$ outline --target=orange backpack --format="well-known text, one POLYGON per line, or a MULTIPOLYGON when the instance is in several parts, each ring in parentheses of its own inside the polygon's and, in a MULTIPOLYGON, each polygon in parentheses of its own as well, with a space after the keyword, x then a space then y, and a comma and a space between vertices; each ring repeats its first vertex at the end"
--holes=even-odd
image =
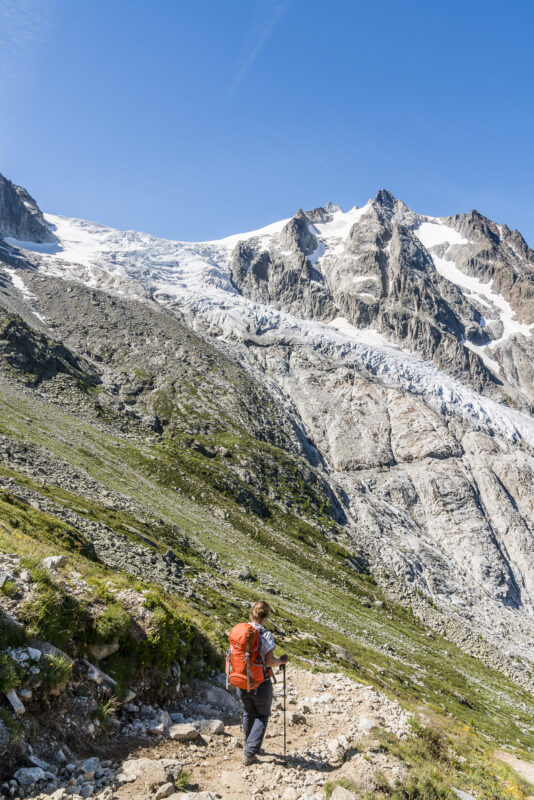
POLYGON ((230 646, 226 656, 226 684, 230 683, 234 686, 249 691, 256 689, 265 679, 264 664, 260 651, 261 632, 250 623, 246 622, 235 625, 230 632, 229 637, 230 646))

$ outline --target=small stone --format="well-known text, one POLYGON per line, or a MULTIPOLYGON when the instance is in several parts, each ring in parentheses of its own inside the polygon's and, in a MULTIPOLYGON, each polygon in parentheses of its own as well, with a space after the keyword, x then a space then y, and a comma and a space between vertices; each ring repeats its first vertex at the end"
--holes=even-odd
POLYGON ((288 786, 282 795, 282 799, 285 800, 298 800, 298 794, 296 790, 293 786, 288 786))
POLYGON ((47 568, 53 570, 57 570, 57 568, 65 564, 67 558, 63 555, 58 555, 56 556, 49 556, 42 560, 42 564, 47 568))
POLYGON ((363 715, 358 722, 358 727, 359 731, 365 735, 369 735, 372 730, 378 726, 378 722, 375 716, 369 715, 363 715))
POLYGON ((158 788, 155 794, 155 800, 162 800, 172 794, 174 790, 174 787, 172 783, 169 782, 164 784, 158 788))
POLYGON ((18 697, 14 689, 10 689, 6 694, 6 696, 12 707, 14 711, 17 716, 23 715, 25 712, 25 708, 23 704, 18 697))
POLYGON ((343 786, 337 785, 330 796, 331 800, 355 800, 356 796, 354 792, 350 791, 343 786))
POLYGON ((39 767, 44 770, 49 770, 50 766, 48 763, 43 760, 32 754, 28 756, 28 760, 35 766, 39 767))
POLYGON ((82 784, 82 786, 79 792, 82 798, 87 798, 91 797, 94 792, 94 787, 92 783, 87 782, 82 784))
POLYGON ((166 727, 164 723, 162 722, 161 722, 149 728, 149 732, 154 735, 157 735, 162 736, 165 732, 166 727))
POLYGON ((81 762, 80 767, 80 771, 84 774, 92 771, 95 772, 100 766, 100 761, 98 757, 91 757, 81 762))
POLYGON ((198 730, 194 725, 186 723, 176 724, 171 726, 169 730, 169 737, 174 740, 179 741, 185 741, 195 739, 198 735, 198 730))
POLYGON ((215 735, 222 735, 225 731, 225 727, 224 722, 220 720, 215 719, 213 720, 203 720, 200 725, 200 732, 215 735))
POLYGON ((50 795, 49 800, 64 800, 67 795, 67 790, 63 787, 58 789, 50 795))

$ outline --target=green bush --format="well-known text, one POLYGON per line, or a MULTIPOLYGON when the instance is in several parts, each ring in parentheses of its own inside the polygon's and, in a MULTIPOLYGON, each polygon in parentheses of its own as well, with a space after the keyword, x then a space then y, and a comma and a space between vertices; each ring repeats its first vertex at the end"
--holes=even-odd
POLYGON ((12 597, 17 594, 17 590, 15 582, 13 580, 7 579, 3 585, 0 589, 1 593, 8 597, 12 597))
POLYGON ((65 594, 53 584, 49 585, 41 583, 39 587, 41 591, 36 598, 24 604, 21 611, 21 618, 27 625, 29 634, 43 639, 74 656, 88 640, 92 620, 85 604, 81 604, 76 598, 65 594))
POLYGON ((112 726, 112 721, 119 704, 117 698, 112 697, 100 704, 95 714, 95 718, 100 722, 105 731, 109 731, 112 726))
POLYGON ((23 672, 15 663, 6 652, 4 652, 0 654, 0 694, 4 694, 19 685, 23 672))
POLYGON ((94 621, 92 628, 94 637, 97 642, 106 643, 118 640, 124 639, 128 632, 130 627, 131 621, 130 617, 124 608, 116 603, 111 603, 105 607, 102 613, 94 621))
POLYGON ((43 690, 48 691, 56 687, 64 686, 69 679, 71 672, 71 666, 63 656, 59 655, 45 656, 41 659, 41 673, 43 680, 43 690))

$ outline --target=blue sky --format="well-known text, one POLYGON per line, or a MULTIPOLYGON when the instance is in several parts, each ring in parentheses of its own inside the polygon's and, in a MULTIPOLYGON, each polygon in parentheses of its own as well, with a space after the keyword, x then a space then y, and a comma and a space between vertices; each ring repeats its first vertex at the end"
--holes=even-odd
POLYGON ((532 37, 534 32, 534 5, 529 1, 466 0, 443 3, 382 0, 379 4, 352 0, 39 0, 0 0, 0 172, 28 188, 45 210, 178 239, 200 240, 251 229, 330 200, 346 208, 362 204, 384 186, 421 213, 444 215, 474 209, 520 230, 534 247, 534 126, 532 37))

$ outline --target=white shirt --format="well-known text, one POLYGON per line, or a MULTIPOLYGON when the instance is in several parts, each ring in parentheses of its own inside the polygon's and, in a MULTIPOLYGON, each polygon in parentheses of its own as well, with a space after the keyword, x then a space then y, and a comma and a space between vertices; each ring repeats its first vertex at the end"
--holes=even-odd
POLYGON ((250 623, 258 630, 260 631, 260 653, 263 659, 265 659, 265 656, 275 648, 275 641, 273 636, 271 632, 265 629, 261 624, 254 622, 250 623))

